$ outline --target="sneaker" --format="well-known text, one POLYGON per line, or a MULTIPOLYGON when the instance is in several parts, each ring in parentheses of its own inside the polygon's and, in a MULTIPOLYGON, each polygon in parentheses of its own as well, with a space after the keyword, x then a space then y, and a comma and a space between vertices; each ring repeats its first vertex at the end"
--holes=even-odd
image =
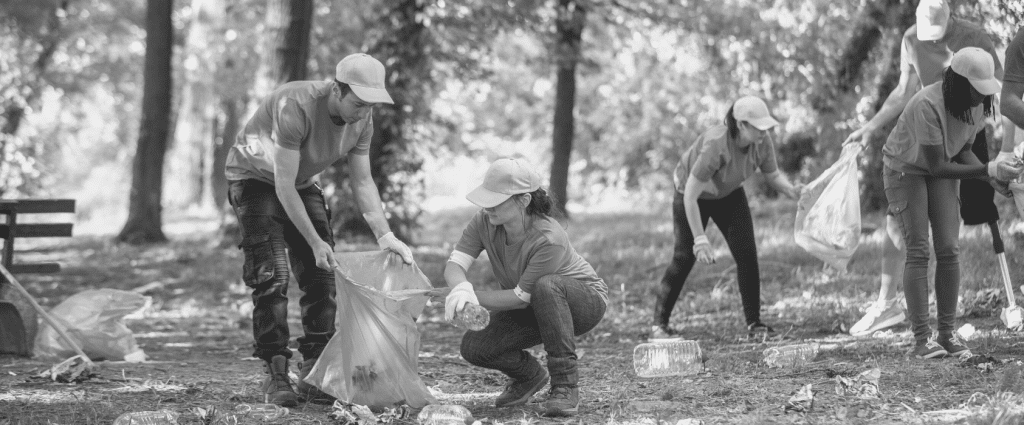
POLYGON ((765 324, 759 320, 755 322, 748 324, 748 336, 753 337, 758 335, 773 336, 776 334, 776 331, 771 327, 765 324))
POLYGON ((896 299, 887 301, 877 301, 872 303, 868 308, 864 316, 850 328, 850 335, 855 336, 866 336, 883 329, 897 325, 903 322, 906 317, 904 311, 896 300, 896 299))
POLYGON ((288 375, 288 359, 282 355, 273 356, 270 361, 265 361, 264 366, 264 372, 266 376, 262 384, 261 389, 264 395, 264 403, 274 404, 285 407, 294 407, 298 405, 298 398, 293 389, 291 381, 288 375))
POLYGON ((683 335, 679 330, 671 328, 667 325, 653 325, 649 335, 649 339, 666 339, 679 338, 683 335))
POLYGON ((928 359, 942 357, 946 356, 949 353, 932 337, 927 340, 923 343, 919 343, 914 350, 914 356, 919 359, 928 359))
POLYGON ((558 417, 573 416, 577 414, 580 401, 579 396, 578 387, 565 385, 554 385, 551 389, 547 400, 542 405, 543 415, 550 417, 558 417))
POLYGON ((525 381, 518 381, 514 380, 508 383, 505 389, 495 400, 495 407, 509 407, 523 405, 527 403, 532 396, 543 388, 548 383, 550 378, 548 372, 542 368, 540 373, 533 378, 525 381))
POLYGON ((947 353, 951 356, 971 355, 971 349, 960 339, 958 334, 954 334, 946 336, 940 335, 938 342, 947 353))
POLYGON ((330 404, 334 402, 334 397, 322 391, 314 385, 305 382, 305 377, 308 376, 318 358, 311 358, 305 359, 300 363, 300 369, 296 386, 297 393, 300 397, 309 402, 320 404, 330 404))

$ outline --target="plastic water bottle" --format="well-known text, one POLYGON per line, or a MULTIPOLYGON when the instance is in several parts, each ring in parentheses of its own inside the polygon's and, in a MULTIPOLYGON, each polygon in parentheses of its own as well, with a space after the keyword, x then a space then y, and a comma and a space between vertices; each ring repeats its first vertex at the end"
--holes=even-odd
POLYGON ((801 365, 809 362, 817 356, 819 348, 818 343, 809 343, 807 344, 802 344, 778 347, 774 347, 764 350, 764 361, 770 367, 781 367, 801 365))
POLYGON ((253 422, 254 421, 269 421, 276 420, 288 415, 290 409, 272 404, 240 404, 235 407, 233 411, 217 416, 212 423, 212 425, 235 425, 253 422))
POLYGON ((477 331, 484 329, 489 323, 490 315, 487 309, 477 304, 467 303, 462 311, 456 313, 452 323, 461 328, 477 331))
POLYGON ((419 425, 471 425, 474 421, 472 414, 468 409, 460 405, 428 405, 421 410, 417 417, 419 425))
POLYGON ((634 363, 634 368, 638 376, 646 378, 682 375, 692 375, 701 372, 703 368, 702 353, 697 341, 677 339, 654 339, 647 343, 642 343, 635 347, 633 355, 634 363))
POLYGON ((116 418, 113 425, 178 425, 179 413, 169 410, 163 409, 156 411, 147 411, 131 412, 125 413, 116 418))

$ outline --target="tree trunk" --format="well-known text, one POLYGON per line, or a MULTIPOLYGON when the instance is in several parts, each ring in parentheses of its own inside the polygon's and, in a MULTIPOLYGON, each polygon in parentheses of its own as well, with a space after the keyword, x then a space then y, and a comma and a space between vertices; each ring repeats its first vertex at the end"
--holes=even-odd
POLYGON ((130 195, 128 220, 116 240, 133 244, 163 242, 167 240, 162 231, 162 210, 161 201, 164 160, 170 123, 171 95, 171 64, 173 41, 173 29, 172 22, 173 0, 149 0, 146 21, 146 44, 142 114, 137 148, 133 163, 133 179, 130 195))
POLYGON ((256 85, 256 93, 259 98, 264 97, 280 84, 292 81, 307 79, 310 35, 312 23, 313 5, 312 0, 268 0, 268 10, 266 20, 266 29, 268 36, 265 42, 266 57, 256 85))
POLYGON ((557 43, 555 47, 555 60, 557 68, 556 96, 553 123, 552 156, 550 179, 550 192, 554 198, 556 207, 567 214, 565 207, 568 199, 568 175, 574 135, 574 115, 576 83, 575 78, 576 66, 581 56, 581 37, 585 22, 585 12, 575 0, 560 0, 556 23, 557 43))

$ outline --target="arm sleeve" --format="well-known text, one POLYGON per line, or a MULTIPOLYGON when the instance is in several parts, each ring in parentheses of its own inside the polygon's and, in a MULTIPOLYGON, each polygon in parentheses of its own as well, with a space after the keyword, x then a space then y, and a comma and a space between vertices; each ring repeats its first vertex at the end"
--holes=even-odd
POLYGON ((483 222, 483 213, 482 211, 475 214, 464 230, 455 250, 463 253, 473 258, 478 257, 480 253, 485 249, 482 241, 485 233, 485 226, 483 222))
POLYGON ((519 280, 518 287, 524 291, 532 294, 535 284, 542 276, 553 274, 558 270, 564 256, 567 252, 566 248, 560 245, 546 244, 536 250, 529 259, 526 267, 519 280))
POLYGON ((941 128, 941 121, 935 110, 926 103, 917 103, 910 109, 903 111, 906 116, 907 124, 910 131, 904 133, 908 135, 911 143, 923 146, 928 145, 944 145, 944 140, 941 128))
POLYGON ((911 53, 912 48, 910 47, 907 36, 904 36, 901 43, 900 60, 900 71, 903 73, 909 73, 914 71, 912 65, 909 60, 911 53))
POLYGON ((363 128, 363 131, 360 133, 359 140, 356 145, 348 152, 361 155, 368 155, 374 129, 372 114, 366 119, 366 124, 363 128))
POLYGON ((1005 70, 1004 81, 1020 83, 1024 83, 1024 26, 1017 33, 1006 49, 1005 56, 1006 65, 1005 70))
POLYGON ((778 171, 776 152, 773 139, 770 134, 766 134, 762 143, 764 156, 763 154, 759 167, 760 171, 765 174, 768 175, 772 174, 778 171))
POLYGON ((721 143, 717 143, 713 140, 705 140, 698 155, 691 168, 690 173, 701 182, 707 182, 724 164, 724 160, 721 143))
POLYGON ((300 150, 302 143, 306 138, 308 126, 305 113, 296 101, 291 99, 283 98, 277 103, 276 118, 274 121, 272 138, 277 145, 286 149, 293 150, 300 150))

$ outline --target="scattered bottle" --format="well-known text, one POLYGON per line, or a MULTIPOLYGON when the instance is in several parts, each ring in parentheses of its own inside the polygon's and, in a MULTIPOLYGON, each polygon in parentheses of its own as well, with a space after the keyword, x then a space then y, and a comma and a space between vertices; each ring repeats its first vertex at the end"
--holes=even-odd
POLYGON ((642 378, 697 374, 703 370, 703 362, 702 353, 697 341, 676 339, 654 339, 647 343, 641 344, 635 347, 633 355, 635 372, 642 378))
POLYGON ((765 363, 770 367, 784 367, 801 365, 809 362, 817 356, 819 349, 819 344, 815 343, 809 343, 786 346, 769 348, 763 351, 765 363))
POLYGON ((489 323, 490 315, 487 309, 477 304, 467 303, 462 311, 456 313, 452 323, 461 328, 477 331, 484 329, 489 323))
POLYGON ((169 410, 163 409, 156 411, 150 411, 128 412, 121 415, 115 419, 113 425, 178 425, 179 413, 169 410))
POLYGON ((272 404, 240 404, 235 407, 233 411, 217 415, 211 425, 235 425, 253 422, 254 421, 270 421, 279 419, 289 414, 290 409, 272 404))
POLYGON ((471 425, 474 421, 472 414, 468 409, 460 405, 428 405, 420 411, 417 418, 420 425, 471 425))

